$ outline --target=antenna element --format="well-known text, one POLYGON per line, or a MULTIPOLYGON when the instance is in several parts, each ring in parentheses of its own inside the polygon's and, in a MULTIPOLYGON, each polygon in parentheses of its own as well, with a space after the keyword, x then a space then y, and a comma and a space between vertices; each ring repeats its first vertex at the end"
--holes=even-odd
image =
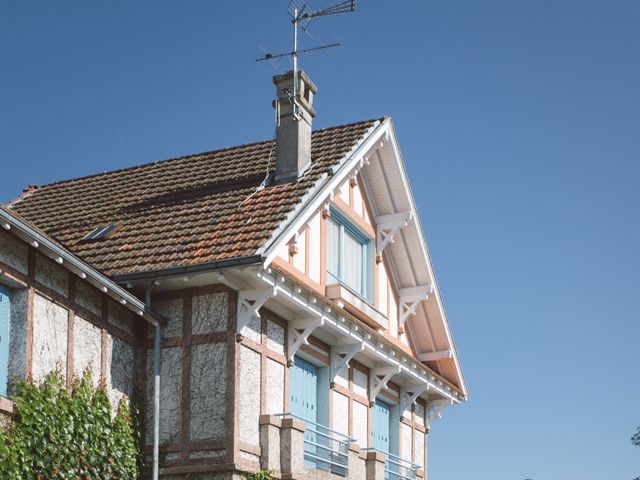
POLYGON ((293 92, 289 94, 294 107, 294 118, 299 119, 297 100, 298 88, 298 54, 326 49, 340 46, 340 43, 329 44, 317 47, 298 50, 298 26, 307 31, 309 23, 315 18, 351 12, 355 12, 355 4, 356 0, 348 0, 340 2, 326 8, 314 12, 301 0, 291 0, 288 10, 292 17, 293 33, 293 50, 289 52, 274 54, 268 53, 263 57, 256 59, 256 62, 281 58, 291 56, 293 65, 293 92))

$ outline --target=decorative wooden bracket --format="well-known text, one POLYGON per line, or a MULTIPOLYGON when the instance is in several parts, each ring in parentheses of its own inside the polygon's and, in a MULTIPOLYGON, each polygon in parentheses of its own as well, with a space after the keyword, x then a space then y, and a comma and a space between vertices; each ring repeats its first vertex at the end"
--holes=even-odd
POLYGON ((287 357, 289 362, 293 362, 293 357, 302 345, 308 345, 308 338, 315 329, 324 324, 324 318, 320 317, 311 318, 298 319, 291 322, 288 331, 288 342, 287 357))
POLYGON ((269 288, 241 291, 238 295, 238 308, 236 333, 240 334, 243 328, 249 324, 255 317, 260 318, 259 310, 268 299, 276 295, 277 291, 275 287, 267 287, 269 288))
POLYGON ((334 382, 336 378, 344 369, 348 368, 349 363, 355 354, 364 350, 364 342, 360 342, 356 343, 332 346, 330 356, 330 382, 334 382))
POLYGON ((322 216, 325 220, 326 219, 330 217, 330 202, 325 202, 322 207, 322 216))
POLYGON ((398 294, 400 307, 399 324, 399 329, 402 329, 405 323, 411 315, 415 314, 417 307, 422 301, 427 299, 429 294, 433 293, 434 289, 433 285, 428 284, 426 285, 399 289, 398 294))
POLYGON ((430 401, 427 406, 427 417, 425 420, 426 427, 429 428, 432 422, 436 419, 441 417, 441 413, 444 408, 449 405, 452 404, 452 400, 436 400, 434 401, 430 401))
POLYGON ((429 384, 425 383, 419 383, 421 384, 406 385, 401 387, 400 394, 400 415, 401 419, 404 418, 404 413, 407 408, 415 402, 419 395, 425 391, 429 390, 429 384))
POLYGON ((394 237, 400 229, 408 225, 408 224, 412 219, 412 215, 411 211, 379 216, 375 218, 377 231, 376 238, 376 256, 380 256, 387 245, 394 242, 394 237))
POLYGON ((369 383, 370 387, 369 394, 369 400, 371 405, 374 403, 377 396, 387 384, 393 375, 400 373, 401 369, 399 365, 397 366, 387 366, 375 367, 370 370, 370 376, 369 383))

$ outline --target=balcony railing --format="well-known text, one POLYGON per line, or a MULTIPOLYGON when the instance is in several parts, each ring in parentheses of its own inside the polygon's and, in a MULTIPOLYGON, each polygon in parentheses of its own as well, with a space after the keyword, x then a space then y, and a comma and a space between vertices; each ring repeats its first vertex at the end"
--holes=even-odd
POLYGON ((341 476, 346 477, 348 473, 348 464, 349 444, 355 440, 348 436, 330 429, 325 426, 305 419, 299 416, 289 413, 275 414, 275 416, 286 418, 294 418, 302 421, 306 426, 303 438, 304 444, 304 457, 306 466, 330 472, 341 476))
POLYGON ((384 480, 416 480, 419 467, 418 465, 388 452, 372 448, 368 448, 362 450, 367 451, 377 451, 384 454, 386 457, 386 462, 384 468, 384 480))

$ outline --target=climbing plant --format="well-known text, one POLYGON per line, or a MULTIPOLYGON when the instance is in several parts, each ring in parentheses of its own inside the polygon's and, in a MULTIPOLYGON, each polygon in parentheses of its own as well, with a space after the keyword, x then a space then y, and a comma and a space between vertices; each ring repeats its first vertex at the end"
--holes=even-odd
POLYGON ((263 470, 244 476, 244 480, 273 480, 272 473, 274 473, 273 471, 269 470, 263 470))
POLYGON ((13 385, 14 414, 11 425, 7 430, 0 429, 0 478, 9 480, 28 479, 137 479, 139 471, 138 431, 131 406, 127 400, 120 401, 114 416, 106 392, 102 389, 95 389, 88 373, 76 382, 70 393, 67 389, 65 380, 57 373, 51 373, 39 384, 21 381, 13 385))

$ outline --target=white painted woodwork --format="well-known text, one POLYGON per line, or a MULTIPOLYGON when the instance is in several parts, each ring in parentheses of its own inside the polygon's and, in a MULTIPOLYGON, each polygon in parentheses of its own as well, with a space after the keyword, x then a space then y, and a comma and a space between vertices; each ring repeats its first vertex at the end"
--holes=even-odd
POLYGON ((287 357, 289 361, 293 361, 293 358, 302 345, 308 345, 308 339, 314 330, 324 324, 324 318, 320 316, 319 317, 303 318, 295 320, 289 323, 287 357))
POLYGON ((400 388, 400 408, 399 410, 401 417, 404 415, 405 410, 409 409, 411 405, 415 402, 419 395, 426 391, 430 389, 430 385, 427 383, 417 383, 419 384, 406 385, 400 388))
POLYGON ((444 350, 442 351, 438 351, 418 354, 418 359, 424 362, 434 361, 453 358, 453 352, 450 350, 444 350))
POLYGON ((300 233, 297 237, 296 242, 296 247, 297 253, 293 257, 293 265, 296 269, 306 275, 305 267, 306 263, 306 241, 305 228, 303 228, 300 233))
MULTIPOLYGON (((305 327, 313 329, 322 324, 324 330, 330 332, 344 344, 363 343, 367 353, 386 365, 399 367, 401 371, 400 375, 416 383, 428 385, 429 391, 444 398, 451 399, 454 403, 458 403, 465 398, 449 386, 440 381, 432 374, 425 370, 414 368, 409 360, 410 355, 398 349, 390 349, 382 345, 377 339, 362 334, 356 325, 352 324, 348 319, 340 316, 335 312, 320 305, 310 296, 296 285, 284 278, 275 276, 271 269, 262 269, 252 274, 265 285, 274 287, 278 294, 278 302, 288 308, 301 309, 307 313, 311 319, 318 321, 318 325, 309 325, 303 320, 294 320, 291 325, 301 334, 307 334, 301 329, 305 327)), ((291 352, 287 354, 291 357, 291 352)), ((289 342, 293 341, 290 337, 289 342)))
POLYGON ((399 365, 397 366, 389 366, 383 365, 381 366, 376 366, 370 370, 370 379, 369 384, 370 388, 369 395, 369 401, 374 402, 377 396, 382 390, 386 388, 388 382, 394 375, 399 374, 401 370, 399 365))
POLYGON ((236 333, 240 333, 244 327, 248 325, 254 317, 260 318, 259 310, 267 300, 277 294, 277 290, 273 287, 267 287, 269 288, 240 291, 238 295, 238 303, 237 326, 236 333))
MULTIPOLYGON (((383 261, 377 265, 378 271, 378 309, 384 314, 388 316, 388 303, 389 281, 384 263, 383 261)), ((396 323, 395 319, 389 318, 390 322, 390 331, 392 325, 396 323)))
POLYGON ((353 204, 351 205, 355 212, 362 218, 364 218, 364 200, 358 182, 352 187, 353 193, 353 204))
POLYGON ((427 414, 425 420, 426 427, 429 428, 432 422, 437 418, 441 418, 441 414, 445 407, 446 407, 452 403, 448 400, 442 399, 444 400, 435 400, 428 402, 427 409, 427 414))
POLYGON ((347 179, 339 188, 339 196, 340 198, 344 203, 349 204, 349 180, 347 179))
POLYGON ((309 230, 309 243, 308 247, 309 263, 309 270, 308 275, 311 280, 317 283, 320 283, 321 263, 321 213, 316 213, 308 224, 309 230))
POLYGON ((285 243, 278 248, 277 253, 277 257, 281 259, 286 262, 290 261, 289 260, 289 244, 285 243))
POLYGON ((412 219, 412 212, 410 211, 385 215, 376 217, 376 224, 377 228, 376 235, 376 255, 380 255, 388 244, 394 242, 394 238, 401 228, 406 227, 412 219))
POLYGON ((400 304, 399 327, 403 327, 404 324, 410 316, 415 314, 418 305, 423 301, 427 299, 429 294, 433 293, 434 289, 433 285, 429 284, 426 285, 399 289, 398 293, 400 304))
POLYGON ((398 309, 398 305, 395 296, 391 292, 389 295, 389 308, 388 319, 394 319, 392 330, 392 334, 393 333, 397 334, 397 329, 398 309))
POLYGON ((335 383, 336 377, 340 374, 346 374, 350 362, 356 353, 364 351, 365 346, 363 342, 357 342, 350 344, 336 345, 331 347, 330 358, 330 381, 335 383))

